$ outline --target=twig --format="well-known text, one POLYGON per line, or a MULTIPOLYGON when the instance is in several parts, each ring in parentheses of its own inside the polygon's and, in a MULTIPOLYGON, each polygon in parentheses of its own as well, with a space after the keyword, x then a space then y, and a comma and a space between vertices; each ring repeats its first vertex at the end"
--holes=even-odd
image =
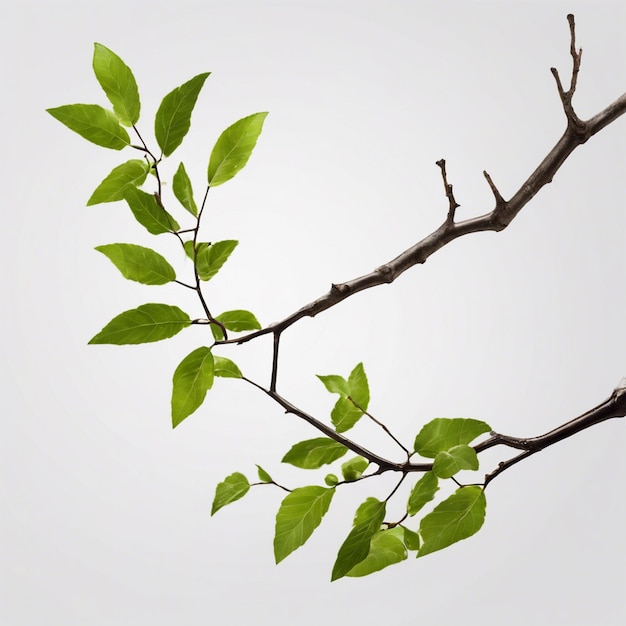
POLYGON ((449 202, 449 208, 446 220, 446 223, 451 226, 454 224, 455 212, 460 205, 456 202, 453 191, 453 186, 447 182, 446 163, 445 159, 441 159, 436 161, 436 165, 440 168, 442 176, 446 196, 449 202))

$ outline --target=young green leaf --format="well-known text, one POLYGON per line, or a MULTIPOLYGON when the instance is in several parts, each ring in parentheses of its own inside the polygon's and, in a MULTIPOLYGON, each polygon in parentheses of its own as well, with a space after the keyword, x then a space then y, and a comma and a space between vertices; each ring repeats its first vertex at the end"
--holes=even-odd
POLYGON ((197 216, 198 210, 193 195, 192 185, 182 162, 181 162, 173 178, 172 186, 174 194, 184 208, 194 216, 197 216))
POLYGON ((233 502, 242 498, 250 489, 250 485, 246 477, 238 471, 229 476, 222 482, 217 485, 216 492, 212 506, 211 517, 221 508, 233 502))
POLYGON ((155 123, 155 136, 164 156, 169 156, 182 142, 190 127, 191 116, 199 94, 209 73, 203 73, 194 77, 164 97, 156 114, 155 123))
POLYGON ((386 510, 386 503, 379 501, 374 498, 369 498, 361 504, 357 510, 353 528, 339 550, 332 572, 331 582, 344 576, 367 557, 369 552, 371 539, 380 529, 383 522, 386 510))
POLYGON ((196 410, 204 401, 207 391, 212 387, 214 379, 214 359, 209 347, 201 347, 188 354, 177 367, 173 376, 173 386, 171 402, 172 418, 172 426, 175 427, 196 410))
POLYGON ((419 534, 401 525, 404 535, 404 543, 408 550, 418 550, 421 543, 419 534))
POLYGON ((433 465, 433 473, 440 478, 446 479, 451 477, 461 470, 478 470, 479 463, 476 451, 466 444, 461 444, 453 447, 446 451, 439 452, 436 456, 433 465))
POLYGON ((317 375, 318 379, 322 382, 328 391, 332 393, 337 393, 343 396, 348 396, 350 392, 347 380, 338 375, 317 375))
POLYGON ((196 265, 199 277, 204 281, 207 281, 217 274, 239 242, 235 240, 225 240, 216 242, 212 244, 203 246, 197 246, 196 261, 196 265))
MULTIPOLYGON (((262 327, 256 318, 251 312, 244 310, 232 310, 219 314, 215 319, 222 323, 226 329, 235 332, 239 332, 249 330, 257 330, 262 327)), ((216 340, 223 340, 223 334, 220 328, 215 324, 211 324, 211 329, 216 340)))
POLYGON ((331 439, 323 437, 302 441, 296 444, 287 452, 281 461, 305 469, 316 469, 325 464, 328 464, 343 456, 349 449, 345 446, 331 439))
POLYGON ((114 114, 98 105, 84 104, 71 104, 49 109, 46 111, 60 122, 92 143, 111 149, 120 150, 130 144, 130 138, 127 132, 119 123, 114 114))
POLYGON ((402 561, 407 558, 407 549, 403 541, 404 537, 403 529, 399 527, 391 529, 380 530, 373 535, 370 541, 369 551, 366 558, 352 568, 346 575, 350 577, 362 577, 383 569, 391 565, 402 561))
POLYGON ((208 169, 208 181, 211 186, 216 186, 228 181, 236 175, 238 171, 246 165, 260 135, 267 112, 260 112, 241 119, 236 122, 224 131, 218 139, 211 153, 208 169))
POLYGON ((355 407, 352 401, 347 397, 340 397, 337 401, 331 412, 331 420, 337 432, 341 433, 346 431, 353 427, 360 419, 364 414, 362 410, 355 407))
POLYGON ((456 542, 469 537, 476 533, 483 525, 486 511, 486 500, 482 487, 472 485, 459 488, 456 492, 443 501, 429 514, 422 519, 420 525, 420 533, 424 541, 418 553, 418 557, 443 549, 456 542))
POLYGON ((439 488, 438 483, 438 477, 431 471, 427 471, 416 484, 410 494, 407 505, 407 511, 409 515, 413 516, 427 503, 431 501, 434 497, 439 488))
POLYGON ((120 271, 125 278, 147 285, 163 285, 176 279, 175 271, 163 256, 151 249, 133 244, 117 243, 95 247, 95 249, 109 258, 120 271))
POLYGON ((227 358, 219 356, 214 356, 214 372, 216 377, 231 378, 241 378, 242 374, 238 366, 231 360, 227 358))
POLYGON ((351 372, 348 379, 348 385, 351 399, 363 410, 367 410, 370 398, 369 387, 363 364, 359 363, 351 372))
POLYGON ((281 504, 276 517, 274 544, 274 551, 276 563, 280 562, 295 550, 304 544, 321 522, 330 505, 335 491, 334 488, 326 488, 319 486, 309 486, 295 489, 285 497, 281 504))
POLYGON ((354 481, 360 478, 363 473, 367 468, 369 464, 368 460, 361 456, 357 456, 342 464, 341 471, 345 481, 354 481))
POLYGON ((260 466, 256 464, 258 473, 259 480, 260 480, 265 483, 272 483, 273 481, 272 477, 260 466))
POLYGON ((414 450, 422 456, 433 459, 440 451, 444 451, 461 444, 468 444, 480 435, 491 430, 490 426, 484 422, 475 419, 455 418, 436 418, 425 425, 415 439, 414 450))
POLYGON ((148 343, 170 338, 192 323, 189 316, 176 306, 153 303, 149 303, 124 312, 114 318, 96 335, 90 340, 88 344, 113 344, 118 345, 148 343))
POLYGON ((325 476, 324 481, 327 486, 332 487, 336 486, 337 485, 339 481, 338 477, 334 474, 330 473, 325 476))
POLYGON ((160 204, 155 195, 147 193, 131 186, 126 188, 124 192, 124 198, 127 202, 136 220, 152 234, 156 235, 168 232, 172 232, 181 229, 179 225, 174 219, 160 204))
POLYGON ((124 199, 124 193, 129 186, 137 187, 143 184, 150 169, 149 165, 145 160, 137 159, 132 159, 114 168, 106 178, 100 183, 87 202, 87 206, 103 203, 118 201, 124 199))
POLYGON ((98 43, 94 43, 93 67, 96 77, 113 107, 115 113, 120 122, 126 126, 131 126, 138 121, 140 113, 140 100, 137 85, 132 72, 122 59, 109 49, 98 43))
POLYGON ((363 364, 359 363, 352 371, 347 380, 337 375, 317 375, 330 393, 338 393, 340 396, 331 413, 331 421, 338 432, 344 432, 353 427, 363 415, 368 406, 370 398, 368 383, 363 364))

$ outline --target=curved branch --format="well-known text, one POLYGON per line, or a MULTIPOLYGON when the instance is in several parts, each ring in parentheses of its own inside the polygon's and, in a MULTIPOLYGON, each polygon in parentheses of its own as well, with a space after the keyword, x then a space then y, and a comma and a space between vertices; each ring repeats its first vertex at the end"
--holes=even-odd
MULTIPOLYGON (((496 207, 489 213, 456 223, 449 218, 453 215, 452 206, 446 219, 440 227, 393 259, 369 273, 346 282, 333 284, 327 293, 302 307, 282 320, 252 333, 220 343, 244 343, 268 333, 280 333, 303 317, 313 317, 361 291, 384 284, 389 284, 414 265, 422 264, 433 254, 455 239, 468 234, 485 231, 500 231, 506 228, 530 200, 546 185, 550 183, 556 173, 574 150, 626 112, 626 92, 600 112, 586 121, 576 119, 578 123, 569 123, 564 133, 552 149, 511 198, 507 202, 500 194, 488 173, 483 172, 495 197, 496 207)), ((442 159, 436 164, 444 163, 442 159)))

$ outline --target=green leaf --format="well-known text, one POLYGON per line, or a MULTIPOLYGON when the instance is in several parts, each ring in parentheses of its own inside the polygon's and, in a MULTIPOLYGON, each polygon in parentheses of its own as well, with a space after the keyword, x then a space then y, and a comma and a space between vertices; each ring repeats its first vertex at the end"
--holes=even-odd
POLYGON ((222 482, 217 485, 216 492, 212 506, 211 517, 221 508, 233 502, 242 498, 250 489, 250 485, 246 477, 238 471, 229 476, 222 482))
POLYGON ((418 550, 421 543, 419 534, 401 525, 404 535, 404 543, 408 550, 418 550))
POLYGON ((337 485, 339 481, 338 477, 334 474, 330 473, 325 476, 324 480, 325 484, 329 486, 329 487, 333 487, 337 485))
MULTIPOLYGON (((219 314, 215 319, 222 323, 226 329, 235 332, 239 332, 249 330, 256 330, 262 327, 256 318, 251 312, 244 310, 232 310, 219 314)), ((223 334, 220 328, 216 324, 212 324, 211 329, 216 340, 223 340, 223 334)))
POLYGON ((211 186, 216 186, 228 181, 236 175, 238 171, 246 165, 260 135, 267 112, 260 112, 238 120, 221 134, 214 147, 211 154, 208 169, 208 181, 211 186))
POLYGON ((184 208, 194 216, 197 216, 198 212, 197 206, 193 197, 193 192, 191 182, 187 174, 182 161, 174 175, 172 185, 174 194, 184 208))
POLYGON ((461 470, 478 470, 479 463, 476 451, 466 444, 461 444, 453 447, 446 451, 439 452, 436 456, 433 465, 433 473, 440 478, 449 478, 461 470))
POLYGON ((491 427, 484 422, 475 419, 455 418, 436 418, 425 425, 415 439, 414 450, 422 456, 433 459, 440 451, 444 451, 461 444, 468 444, 481 434, 491 431, 491 427))
POLYGON ((368 383, 363 364, 359 363, 350 374, 348 380, 348 385, 350 398, 363 410, 367 410, 370 398, 368 383))
POLYGON ((132 159, 114 168, 106 178, 100 183, 87 202, 87 206, 103 203, 118 201, 124 199, 124 193, 129 186, 139 186, 143 184, 146 178, 150 168, 149 164, 144 160, 138 159, 132 159))
POLYGON ((163 256, 151 249, 133 244, 117 243, 95 247, 95 249, 109 258, 120 271, 125 278, 147 285, 163 285, 176 279, 175 271, 163 256))
POLYGON ((331 413, 331 421, 338 432, 344 432, 352 428, 363 415, 368 406, 370 398, 368 383, 363 364, 359 363, 352 371, 347 380, 337 375, 317 375, 329 392, 341 394, 331 413))
POLYGON ((360 505, 356 513, 353 528, 339 550, 332 572, 331 582, 344 576, 367 557, 369 552, 371 539, 380 529, 386 512, 386 503, 379 501, 374 498, 367 498, 365 502, 360 505))
POLYGON ((155 195, 144 192, 135 187, 129 186, 124 192, 124 198, 127 202, 136 220, 152 234, 156 235, 168 232, 172 232, 180 229, 179 225, 174 219, 160 204, 155 195))
POLYGON ((438 483, 438 477, 431 471, 427 471, 416 484, 411 492, 407 505, 407 513, 412 516, 416 514, 424 505, 432 500, 439 488, 438 483))
MULTIPOLYGON (((193 261, 194 259, 194 245, 193 240, 189 240, 184 242, 184 249, 187 256, 193 261)), ((202 247, 208 247, 211 243, 197 242, 196 245, 196 249, 198 250, 202 247)))
POLYGON ((272 478, 261 466, 257 465, 258 476, 261 481, 265 483, 273 483, 273 479, 272 478))
POLYGON ((215 376, 226 378, 242 378, 242 374, 238 366, 231 360, 227 358, 218 356, 214 356, 214 360, 215 370, 214 369, 215 376))
POLYGON ((130 139, 127 132, 119 123, 114 114, 98 105, 86 104, 71 104, 49 109, 46 111, 60 122, 92 143, 111 149, 120 150, 130 144, 130 139))
POLYGON ((201 280, 207 281, 217 274, 229 257, 232 252, 239 243, 235 240, 225 240, 205 245, 197 245, 196 264, 198 274, 201 280))
POLYGON ((122 124, 130 127, 138 121, 140 113, 140 100, 137 85, 132 72, 122 59, 109 49, 98 43, 94 43, 93 67, 96 77, 113 107, 115 114, 122 124))
POLYGON ((348 381, 342 377, 338 375, 316 375, 322 382, 325 386, 328 391, 332 393, 337 393, 345 397, 349 395, 350 393, 348 385, 348 381))
POLYGON ((483 489, 478 486, 466 486, 460 488, 440 504, 429 514, 422 519, 420 525, 420 533, 424 541, 418 553, 418 557, 443 549, 456 542, 469 537, 476 533, 483 526, 486 509, 486 501, 483 489))
POLYGON ((364 414, 361 410, 356 408, 352 401, 347 397, 340 397, 333 408, 331 415, 331 420, 337 432, 341 433, 347 431, 355 425, 364 414))
POLYGON ((156 114, 155 123, 155 136, 164 156, 169 156, 182 142, 190 127, 191 116, 199 94, 209 73, 201 73, 174 90, 164 97, 156 114))
POLYGON ((331 503, 335 490, 317 486, 309 486, 295 489, 285 497, 281 504, 276 517, 274 544, 274 551, 276 563, 280 562, 295 550, 304 544, 321 522, 331 503))
POLYGON ((212 387, 214 379, 214 359, 209 347, 200 347, 192 352, 183 359, 176 369, 173 376, 173 386, 171 402, 172 418, 172 424, 174 428, 196 410, 204 401, 207 391, 212 387))
POLYGON ((362 577, 383 569, 388 566, 402 561, 407 558, 407 549, 403 541, 404 535, 402 528, 398 527, 391 529, 380 530, 374 534, 370 541, 369 551, 365 559, 352 568, 346 575, 352 577, 362 577))
POLYGON ((361 477, 363 473, 367 468, 369 464, 368 460, 361 456, 357 456, 342 464, 341 470, 344 480, 349 481, 354 481, 361 477))
POLYGON ((305 469, 316 469, 325 464, 328 464, 343 456, 349 449, 345 446, 331 439, 323 437, 303 441, 296 444, 287 452, 281 461, 305 469))
POLYGON ((173 336, 192 323, 189 316, 178 307, 164 304, 149 303, 124 312, 114 318, 96 335, 90 340, 88 344, 113 344, 117 345, 146 343, 162 340, 173 336))

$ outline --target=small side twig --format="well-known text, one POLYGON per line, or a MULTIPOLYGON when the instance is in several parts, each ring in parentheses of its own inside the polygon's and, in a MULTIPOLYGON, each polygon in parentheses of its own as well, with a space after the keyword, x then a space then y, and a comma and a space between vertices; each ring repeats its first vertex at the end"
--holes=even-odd
POLYGON ((557 89, 569 124, 584 132, 586 124, 576 115, 572 103, 573 96, 576 90, 578 75, 580 70, 582 55, 582 48, 576 50, 575 29, 575 19, 572 14, 568 14, 567 17, 570 29, 570 53, 572 57, 572 71, 569 90, 565 91, 557 69, 553 67, 550 69, 555 79, 557 85, 557 89))
POLYGON ((453 186, 447 182, 446 163, 445 159, 436 160, 436 165, 440 168, 444 185, 446 196, 449 202, 449 208, 446 223, 450 225, 454 225, 455 212, 460 205, 456 202, 453 191, 453 186))

